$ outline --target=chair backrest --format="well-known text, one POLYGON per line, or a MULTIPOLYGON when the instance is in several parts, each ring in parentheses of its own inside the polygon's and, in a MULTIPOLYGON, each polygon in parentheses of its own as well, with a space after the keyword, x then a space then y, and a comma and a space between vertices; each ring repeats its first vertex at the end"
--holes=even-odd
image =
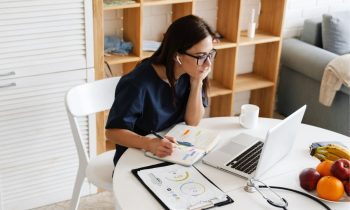
POLYGON ((98 80, 93 82, 80 85, 74 87, 69 90, 66 95, 65 102, 66 108, 74 139, 78 153, 79 157, 79 163, 82 164, 87 165, 88 161, 89 161, 88 156, 85 150, 84 145, 82 138, 81 131, 80 131, 77 117, 85 116, 109 109, 112 105, 114 100, 115 89, 121 77, 113 77, 108 79, 98 80))
POLYGON ((72 115, 77 116, 84 116, 109 109, 112 105, 114 100, 114 95, 116 86, 120 79, 119 77, 106 78, 108 79, 98 80, 93 82, 80 85, 74 87, 69 90, 66 96, 66 105, 68 110, 72 115))

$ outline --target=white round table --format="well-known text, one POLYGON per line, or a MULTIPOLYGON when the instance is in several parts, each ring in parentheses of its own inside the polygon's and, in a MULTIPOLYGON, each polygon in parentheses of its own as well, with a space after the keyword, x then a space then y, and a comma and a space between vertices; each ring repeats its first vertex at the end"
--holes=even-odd
MULTIPOLYGON (((298 181, 298 175, 301 170, 307 167, 315 167, 319 161, 315 158, 310 156, 308 147, 312 142, 323 141, 340 141, 344 144, 350 147, 350 138, 346 136, 327 130, 304 124, 300 128, 294 145, 289 155, 283 159, 261 177, 267 184, 286 187, 301 190, 298 181)), ((122 156, 115 168, 113 180, 113 186, 116 209, 130 210, 137 209, 148 209, 152 210, 163 209, 156 200, 136 178, 131 172, 132 169, 155 164, 160 163, 159 161, 145 156, 143 151, 131 148, 129 148, 122 156)), ((194 165, 221 189, 229 195, 234 200, 233 204, 228 205, 218 208, 223 210, 234 209, 277 209, 268 204, 258 193, 247 193, 242 189, 246 184, 246 180, 240 177, 227 173, 206 165, 200 161, 194 165)), ((268 129, 277 124, 280 120, 265 118, 259 118, 259 122, 257 127, 253 129, 244 129, 239 125, 237 117, 219 117, 215 118, 204 118, 198 126, 220 131, 220 140, 219 145, 242 132, 264 139, 268 129)), ((288 209, 323 209, 323 207, 310 199, 292 192, 278 190, 279 194, 287 199, 289 204, 288 209)), ((350 209, 350 202, 337 203, 325 202, 331 209, 340 210, 350 209)))

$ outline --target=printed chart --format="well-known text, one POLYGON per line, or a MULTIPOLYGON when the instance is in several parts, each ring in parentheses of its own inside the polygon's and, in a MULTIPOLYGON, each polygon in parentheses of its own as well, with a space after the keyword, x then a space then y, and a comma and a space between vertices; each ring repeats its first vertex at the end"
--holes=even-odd
POLYGON ((144 182, 162 201, 166 205, 172 209, 184 210, 190 208, 199 204, 226 201, 226 195, 216 187, 210 183, 207 179, 194 168, 174 164, 172 165, 156 168, 146 169, 138 172, 139 176, 144 182))

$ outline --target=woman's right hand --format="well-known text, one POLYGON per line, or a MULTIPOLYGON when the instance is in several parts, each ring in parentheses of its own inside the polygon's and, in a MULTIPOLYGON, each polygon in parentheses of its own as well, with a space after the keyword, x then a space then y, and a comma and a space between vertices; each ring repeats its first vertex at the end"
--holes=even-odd
POLYGON ((172 154, 174 145, 173 144, 175 141, 173 137, 167 137, 162 139, 156 138, 151 139, 150 148, 149 146, 149 151, 155 155, 161 158, 172 154))

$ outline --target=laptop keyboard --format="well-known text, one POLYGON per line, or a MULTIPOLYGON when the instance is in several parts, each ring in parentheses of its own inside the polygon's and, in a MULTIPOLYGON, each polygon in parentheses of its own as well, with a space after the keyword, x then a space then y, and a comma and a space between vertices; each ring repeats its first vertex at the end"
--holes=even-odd
POLYGON ((260 141, 259 141, 234 159, 227 164, 225 165, 232 168, 245 173, 250 174, 255 171, 257 166, 262 149, 264 143, 260 141))

